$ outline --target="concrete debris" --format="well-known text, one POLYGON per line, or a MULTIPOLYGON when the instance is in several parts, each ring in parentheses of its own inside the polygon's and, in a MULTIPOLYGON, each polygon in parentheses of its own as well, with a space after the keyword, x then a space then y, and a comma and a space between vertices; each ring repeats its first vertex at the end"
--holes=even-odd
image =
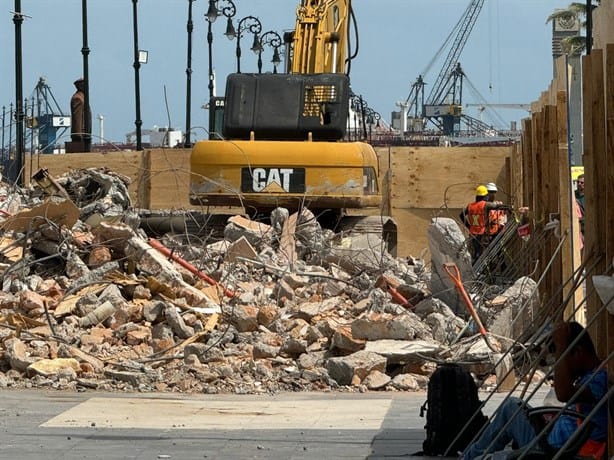
POLYGON ((473 272, 471 264, 471 257, 466 246, 465 237, 455 220, 448 218, 439 217, 433 218, 428 228, 429 249, 431 254, 432 266, 430 285, 433 296, 443 301, 457 314, 464 310, 462 297, 458 292, 453 282, 443 268, 445 263, 451 262, 456 264, 459 270, 461 278, 465 284, 469 284, 473 279, 473 272))
MULTIPOLYGON (((429 232, 432 261, 391 256, 376 233, 345 232, 337 234, 321 227, 311 210, 292 213, 280 207, 272 212, 269 224, 238 215, 228 218, 221 241, 182 233, 149 236, 129 198, 127 177, 102 169, 84 169, 54 179, 46 171, 26 189, 0 184, 5 201, 0 202, 0 269, 3 275, 0 296, 0 380, 2 386, 113 391, 228 393, 267 393, 283 391, 409 391, 424 390, 437 361, 452 360, 467 362, 476 374, 500 376, 514 365, 509 359, 494 370, 493 352, 479 336, 472 336, 461 300, 442 267, 444 262, 456 262, 466 283, 471 280, 471 265, 462 234, 453 221, 435 218, 429 232)), ((498 335, 515 339, 521 331, 512 320, 529 321, 536 303, 534 281, 524 277, 493 299, 480 302, 484 323, 498 335)), ((503 354, 508 342, 492 340, 503 354)))
POLYGON ((524 331, 524 326, 533 322, 539 303, 539 295, 535 281, 528 277, 521 277, 510 287, 489 302, 485 301, 485 307, 481 310, 483 321, 488 330, 497 335, 514 339, 519 338, 524 331))

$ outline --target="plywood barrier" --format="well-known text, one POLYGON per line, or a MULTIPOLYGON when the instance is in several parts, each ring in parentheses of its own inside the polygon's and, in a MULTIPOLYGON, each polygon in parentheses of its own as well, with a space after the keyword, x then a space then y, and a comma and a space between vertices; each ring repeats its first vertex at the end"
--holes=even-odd
POLYGON ((141 162, 142 152, 132 151, 121 151, 109 153, 96 153, 52 154, 25 155, 24 163, 24 181, 27 185, 33 173, 44 167, 50 174, 57 177, 75 169, 98 168, 105 167, 112 171, 118 172, 128 177, 132 182, 129 188, 132 197, 136 200, 137 189, 139 177, 141 170, 141 162))
POLYGON ((387 191, 390 214, 397 222, 399 230, 398 239, 398 256, 420 256, 427 249, 424 255, 428 258, 428 247, 427 230, 432 217, 439 216, 450 217, 456 219, 461 209, 474 199, 476 186, 494 181, 499 187, 498 199, 508 203, 514 203, 518 200, 511 195, 509 179, 506 167, 506 160, 511 154, 511 147, 458 147, 454 148, 436 147, 388 147, 376 149, 379 159, 380 169, 388 175, 389 187, 387 191))
MULTIPOLYGON (((444 148, 422 147, 377 148, 381 176, 387 178, 384 194, 385 211, 399 222, 399 256, 418 256, 428 247, 427 229, 432 217, 441 215, 456 218, 461 209, 474 198, 475 186, 491 181, 497 183, 500 189, 499 198, 510 203, 508 176, 505 165, 511 151, 509 147, 444 148)), ((55 177, 77 168, 105 167, 125 175, 132 180, 129 190, 135 206, 152 209, 195 209, 189 202, 189 171, 190 149, 152 149, 141 152, 129 151, 106 153, 88 153, 57 155, 38 155, 26 161, 26 178, 41 168, 46 168, 55 177)))
MULTIPOLYGON (((532 104, 531 118, 523 121, 523 132, 520 150, 513 153, 512 165, 521 166, 522 172, 515 172, 522 180, 514 179, 514 187, 530 206, 536 223, 548 221, 553 215, 559 219, 559 234, 568 236, 569 241, 563 241, 561 255, 557 258, 552 246, 543 249, 539 256, 544 261, 552 260, 552 270, 541 289, 545 300, 557 295, 555 306, 563 300, 557 290, 562 282, 586 273, 587 277, 583 282, 563 290, 564 297, 572 300, 566 307, 564 314, 556 317, 550 312, 551 320, 574 318, 581 321, 584 315, 574 313, 577 307, 585 311, 585 319, 600 357, 609 356, 614 348, 614 315, 604 313, 602 300, 594 292, 592 276, 611 274, 611 262, 614 257, 614 209, 611 205, 611 198, 614 192, 614 84, 614 33, 611 26, 614 15, 614 0, 604 0, 593 10, 594 30, 594 44, 589 54, 582 57, 582 107, 569 106, 569 110, 582 110, 583 128, 583 162, 585 179, 585 208, 583 263, 581 267, 577 255, 581 242, 579 237, 574 196, 570 186, 571 173, 568 159, 567 106, 568 84, 561 78, 552 81, 547 92, 532 104)), ((614 432, 610 416, 609 427, 609 457, 614 454, 614 432)), ((614 374, 614 360, 610 360, 607 365, 610 375, 614 374)), ((560 58, 557 65, 559 77, 564 74, 560 58)))
POLYGON ((27 183, 34 172, 41 168, 45 168, 54 176, 58 176, 75 169, 98 168, 103 167, 126 176, 132 181, 129 187, 129 191, 134 204, 139 207, 155 209, 186 209, 190 207, 188 195, 189 185, 189 169, 190 149, 153 149, 140 152, 134 151, 123 151, 104 153, 79 153, 55 155, 43 154, 32 156, 27 156, 25 162, 25 182, 27 183))

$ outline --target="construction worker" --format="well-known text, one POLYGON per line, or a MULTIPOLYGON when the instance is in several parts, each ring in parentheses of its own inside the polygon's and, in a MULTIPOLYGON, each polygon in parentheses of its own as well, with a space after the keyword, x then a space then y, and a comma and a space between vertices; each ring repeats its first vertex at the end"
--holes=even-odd
POLYGON ((471 240, 472 256, 472 263, 476 262, 482 253, 484 249, 490 242, 489 212, 492 210, 505 209, 509 209, 509 207, 502 204, 493 203, 488 201, 488 191, 485 185, 479 185, 476 189, 475 201, 469 204, 460 214, 460 218, 469 231, 471 240))
POLYGON ((582 237, 584 234, 584 227, 585 205, 585 178, 584 174, 580 174, 576 180, 576 189, 574 193, 579 213, 579 218, 581 233, 582 237))
MULTIPOLYGON (((500 233, 507 222, 507 214, 506 210, 502 209, 494 209, 489 212, 489 233, 493 238, 500 233)), ((488 201, 495 204, 502 205, 502 202, 496 200, 496 194, 498 191, 496 184, 492 182, 486 183, 486 188, 488 192, 488 201)))

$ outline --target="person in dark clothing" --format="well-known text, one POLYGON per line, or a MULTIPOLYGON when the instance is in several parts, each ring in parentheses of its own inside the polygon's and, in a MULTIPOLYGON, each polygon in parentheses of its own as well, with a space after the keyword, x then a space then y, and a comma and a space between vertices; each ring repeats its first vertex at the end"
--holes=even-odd
POLYGON ((74 83, 76 91, 71 98, 70 104, 71 106, 71 140, 74 142, 83 142, 91 133, 91 112, 89 107, 85 109, 85 80, 82 78, 78 78, 74 83))

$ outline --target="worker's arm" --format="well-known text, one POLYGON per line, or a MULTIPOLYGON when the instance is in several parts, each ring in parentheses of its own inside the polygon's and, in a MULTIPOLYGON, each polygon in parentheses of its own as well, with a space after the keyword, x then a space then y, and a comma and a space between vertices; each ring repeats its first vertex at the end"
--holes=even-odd
POLYGON ((486 211, 495 210, 500 210, 511 211, 512 207, 509 205, 504 204, 499 201, 495 201, 497 202, 487 202, 485 208, 486 211))

